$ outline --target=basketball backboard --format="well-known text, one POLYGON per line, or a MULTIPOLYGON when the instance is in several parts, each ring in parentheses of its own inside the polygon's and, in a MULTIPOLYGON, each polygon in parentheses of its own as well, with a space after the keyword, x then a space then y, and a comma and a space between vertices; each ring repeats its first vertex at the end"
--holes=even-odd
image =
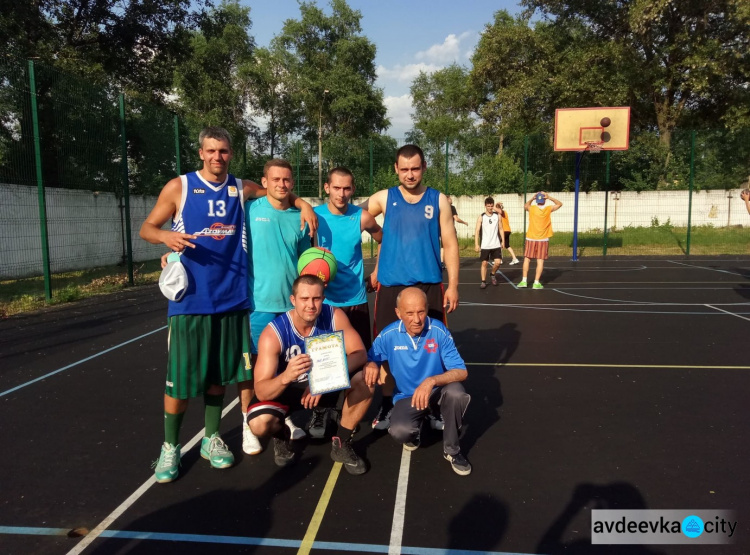
POLYGON ((557 109, 555 115, 555 126, 554 151, 581 151, 589 149, 614 150, 628 150, 629 143, 630 107, 598 107, 596 108, 565 108, 557 109))

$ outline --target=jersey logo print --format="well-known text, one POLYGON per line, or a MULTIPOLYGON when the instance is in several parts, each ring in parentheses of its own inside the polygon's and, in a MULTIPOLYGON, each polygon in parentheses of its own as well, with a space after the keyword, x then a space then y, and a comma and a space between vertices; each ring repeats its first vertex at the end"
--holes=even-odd
POLYGON ((428 353, 434 353, 438 350, 438 346, 437 342, 433 339, 429 339, 426 343, 424 347, 424 349, 428 351, 428 353))
POLYGON ((217 221, 209 227, 211 228, 205 228, 199 232, 193 234, 197 236, 209 236, 216 240, 222 240, 226 237, 235 235, 236 229, 236 225, 226 225, 217 221))

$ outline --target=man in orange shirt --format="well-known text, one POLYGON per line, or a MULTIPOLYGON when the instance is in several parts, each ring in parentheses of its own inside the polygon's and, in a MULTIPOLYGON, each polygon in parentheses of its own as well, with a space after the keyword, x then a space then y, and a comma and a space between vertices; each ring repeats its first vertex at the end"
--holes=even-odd
POLYGON ((553 234, 551 222, 551 213, 562 207, 562 203, 542 191, 538 193, 528 200, 524 207, 529 214, 529 223, 526 235, 522 280, 517 287, 522 288, 527 288, 527 277, 531 258, 536 260, 535 280, 532 289, 544 289, 539 280, 543 270, 544 260, 548 259, 549 247, 549 239, 553 234), (554 205, 546 205, 547 200, 551 201, 554 205))
POLYGON ((500 216, 502 227, 502 231, 504 238, 504 246, 512 256, 512 260, 508 265, 514 265, 520 263, 510 245, 510 239, 511 231, 508 213, 504 209, 503 202, 498 202, 495 207, 495 212, 500 216))

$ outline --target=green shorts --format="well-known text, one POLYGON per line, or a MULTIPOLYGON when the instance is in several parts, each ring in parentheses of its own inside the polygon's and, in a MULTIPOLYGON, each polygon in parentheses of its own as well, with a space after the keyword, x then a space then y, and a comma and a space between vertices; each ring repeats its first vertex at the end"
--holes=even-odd
POLYGON ((250 336, 248 312, 240 311, 208 315, 176 315, 169 318, 168 351, 168 363, 165 394, 176 399, 187 399, 199 396, 206 392, 211 385, 224 385, 252 380, 250 353, 250 336))

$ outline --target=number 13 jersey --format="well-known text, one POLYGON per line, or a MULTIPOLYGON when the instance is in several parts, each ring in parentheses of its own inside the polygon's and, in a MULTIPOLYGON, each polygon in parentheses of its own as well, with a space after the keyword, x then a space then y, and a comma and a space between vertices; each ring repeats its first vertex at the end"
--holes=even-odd
POLYGON ((189 285, 185 295, 180 302, 169 302, 168 316, 180 314, 214 314, 249 309, 247 286, 247 251, 241 181, 230 174, 222 184, 209 182, 196 172, 180 176, 182 187, 181 203, 172 227, 172 231, 197 235, 191 242, 196 248, 185 248, 181 260, 188 274, 189 285))

